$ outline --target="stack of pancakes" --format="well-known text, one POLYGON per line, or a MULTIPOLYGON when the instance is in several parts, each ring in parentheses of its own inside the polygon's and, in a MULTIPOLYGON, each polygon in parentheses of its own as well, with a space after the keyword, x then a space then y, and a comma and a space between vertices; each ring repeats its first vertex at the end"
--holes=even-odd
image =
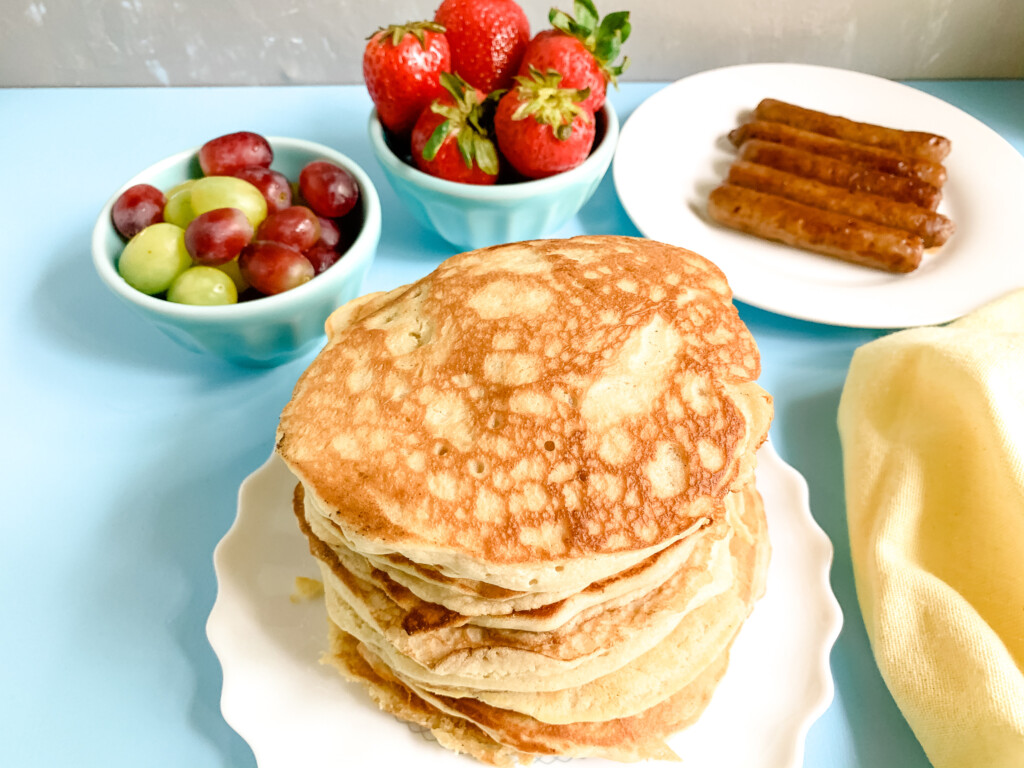
POLYGON ((414 285, 362 297, 337 310, 327 322, 328 343, 297 384, 280 421, 277 449, 297 478, 294 510, 323 574, 331 637, 330 659, 347 677, 362 683, 382 708, 432 730, 440 744, 499 766, 541 755, 600 756, 622 761, 674 757, 664 737, 696 721, 724 672, 730 645, 762 590, 769 551, 762 502, 754 485, 755 451, 767 435, 772 400, 754 381, 759 373, 759 351, 734 308, 725 278, 715 266, 690 251, 640 239, 588 237, 504 245, 455 256, 414 285))

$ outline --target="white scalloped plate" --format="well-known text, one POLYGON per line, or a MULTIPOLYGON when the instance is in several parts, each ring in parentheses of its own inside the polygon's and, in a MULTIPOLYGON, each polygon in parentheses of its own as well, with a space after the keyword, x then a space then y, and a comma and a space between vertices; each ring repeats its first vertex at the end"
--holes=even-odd
POLYGON ((951 321, 1024 283, 1024 265, 1015 228, 1024 194, 1024 158, 1000 135, 970 115, 940 99, 906 85, 862 73, 812 65, 771 63, 733 66, 707 71, 676 81, 650 96, 631 114, 622 129, 612 169, 616 191, 629 217, 645 236, 694 250, 717 264, 726 275, 737 299, 776 313, 827 324, 871 328, 898 328, 951 321), (908 275, 896 275, 762 240, 715 224, 706 215, 707 194, 723 180, 736 153, 724 137, 766 96, 860 121, 941 134, 952 140, 952 150, 945 162, 949 175, 939 210, 956 223, 957 233, 941 248, 928 250, 920 267, 908 275))
MULTIPOLYGON (((275 455, 241 485, 237 519, 214 551, 219 590, 207 624, 208 637, 223 666, 222 710, 226 719, 252 747, 260 768, 335 768, 373 765, 462 768, 473 763, 438 746, 420 729, 414 729, 379 711, 359 686, 344 682, 333 668, 317 663, 326 646, 326 615, 321 600, 295 604, 289 600, 296 576, 319 577, 291 511, 292 475, 275 455)), ((669 741, 690 768, 800 768, 806 731, 830 704, 834 690, 827 657, 842 625, 842 614, 828 584, 833 546, 811 517, 805 480, 766 444, 759 453, 758 484, 764 498, 773 552, 765 594, 735 642, 729 668, 699 723, 669 741)), ((617 764, 589 758, 578 763, 596 767, 617 764)), ((569 762, 559 758, 540 758, 541 763, 569 762)))

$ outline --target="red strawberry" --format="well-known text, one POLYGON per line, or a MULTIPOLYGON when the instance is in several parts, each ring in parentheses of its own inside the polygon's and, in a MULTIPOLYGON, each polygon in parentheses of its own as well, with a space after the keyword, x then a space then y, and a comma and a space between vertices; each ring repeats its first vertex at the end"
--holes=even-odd
POLYGON ((589 95, 588 91, 560 88, 561 75, 553 71, 543 74, 533 68, 529 77, 516 77, 517 86, 501 97, 495 116, 495 132, 502 155, 519 173, 529 178, 541 178, 566 171, 580 164, 589 154, 595 135, 595 123, 592 113, 579 106, 589 95))
POLYGON ((618 12, 607 15, 602 22, 592 0, 574 0, 575 18, 552 7, 548 17, 555 29, 542 31, 529 44, 519 68, 519 75, 527 74, 531 66, 543 72, 553 69, 563 75, 562 87, 578 89, 590 88, 590 97, 580 105, 596 113, 605 102, 606 82, 616 83, 616 79, 629 66, 628 56, 617 66, 613 64, 621 52, 621 45, 630 35, 629 12, 618 12))
POLYGON ((443 0, 435 13, 435 22, 444 26, 451 51, 452 70, 477 89, 487 94, 495 90, 510 87, 530 37, 529 22, 524 12, 514 0, 443 0))
POLYGON ((414 160, 418 168, 427 173, 450 181, 481 185, 494 184, 498 174, 498 160, 496 148, 482 125, 486 105, 493 106, 493 101, 488 102, 482 93, 474 89, 456 75, 442 72, 440 79, 447 93, 422 112, 412 132, 411 147, 414 160))
POLYGON ((439 74, 451 68, 450 50, 442 27, 432 22, 414 22, 404 25, 393 25, 379 30, 370 37, 363 56, 363 75, 369 93, 377 109, 378 117, 385 128, 400 134, 408 134, 423 109, 444 92, 438 78, 439 74))

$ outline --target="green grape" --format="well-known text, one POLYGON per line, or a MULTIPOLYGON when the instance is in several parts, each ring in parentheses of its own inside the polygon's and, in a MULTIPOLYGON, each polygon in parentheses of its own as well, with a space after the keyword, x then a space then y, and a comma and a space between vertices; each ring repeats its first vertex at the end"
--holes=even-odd
POLYGON ((168 290, 167 297, 168 301, 184 304, 211 306, 237 303, 237 292, 235 284, 229 276, 219 269, 206 266, 194 266, 179 274, 168 290))
POLYGON ((214 267, 229 276, 235 285, 238 293, 241 293, 249 288, 249 284, 242 275, 239 266, 237 257, 223 264, 217 265, 214 267))
POLYGON ((255 230, 267 216, 267 202, 259 189, 252 184, 239 178, 224 176, 208 176, 195 181, 191 188, 191 203, 196 215, 220 208, 236 208, 242 211, 255 230))
POLYGON ((192 206, 191 195, 191 187, 195 184, 195 179, 189 179, 175 186, 168 191, 166 197, 167 201, 164 208, 164 221, 174 224, 184 229, 197 215, 192 206))
POLYGON ((129 285, 146 294, 153 295, 166 291, 176 277, 191 266, 191 258, 185 246, 183 228, 170 223, 162 222, 150 225, 133 237, 125 247, 118 262, 118 272, 129 285))

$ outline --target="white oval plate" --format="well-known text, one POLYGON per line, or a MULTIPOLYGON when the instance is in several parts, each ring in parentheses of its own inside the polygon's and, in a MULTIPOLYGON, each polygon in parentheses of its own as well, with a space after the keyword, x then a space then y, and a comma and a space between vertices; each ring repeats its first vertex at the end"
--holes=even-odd
POLYGON ((1016 230, 1024 197, 1024 158, 1001 136, 970 115, 933 96, 889 80, 845 70, 798 64, 751 64, 711 70, 678 81, 652 95, 633 112, 622 129, 613 168, 615 187, 625 210, 639 230, 649 238, 689 248, 712 260, 724 271, 738 300, 787 316, 829 324, 870 328, 898 328, 950 321, 1024 284, 1024 266, 1016 230), (953 142, 947 161, 948 177, 939 211, 953 219, 958 231, 943 247, 927 252, 920 268, 907 275, 895 275, 766 241, 716 225, 706 215, 707 194, 723 180, 736 153, 725 135, 744 120, 762 98, 771 97, 863 122, 945 135, 953 142))
MULTIPOLYGON (((317 663, 327 646, 327 622, 322 600, 294 604, 289 600, 296 576, 320 576, 290 508, 294 479, 280 459, 273 456, 241 485, 237 518, 216 549, 214 559, 219 591, 207 624, 207 635, 223 667, 222 711, 228 723, 249 743, 261 768, 307 768, 379 765, 414 766, 421 768, 464 768, 472 763, 438 746, 420 729, 414 729, 379 711, 359 685, 346 683, 333 668, 317 663)), ((699 723, 669 741, 690 768, 798 768, 802 763, 804 738, 810 725, 828 707, 834 693, 828 658, 843 619, 828 582, 833 546, 809 513, 806 481, 766 444, 759 453, 758 486, 764 498, 773 552, 765 593, 735 642, 727 672, 699 723)), ((618 764, 590 758, 579 762, 598 767, 618 764)), ((560 758, 539 758, 540 763, 568 762, 560 758)))

